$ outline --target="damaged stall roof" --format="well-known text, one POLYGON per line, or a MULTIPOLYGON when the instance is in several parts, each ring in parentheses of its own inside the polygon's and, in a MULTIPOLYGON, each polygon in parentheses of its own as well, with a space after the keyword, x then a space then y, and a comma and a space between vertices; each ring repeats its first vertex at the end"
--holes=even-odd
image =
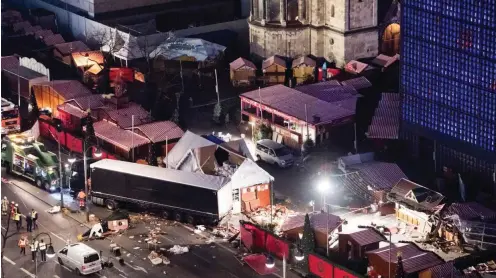
POLYGON ((134 175, 160 180, 168 181, 176 183, 185 184, 197 187, 218 191, 229 182, 229 179, 224 177, 195 173, 158 167, 134 163, 108 159, 104 159, 90 165, 91 169, 97 168, 111 171, 115 171, 131 173, 134 175))

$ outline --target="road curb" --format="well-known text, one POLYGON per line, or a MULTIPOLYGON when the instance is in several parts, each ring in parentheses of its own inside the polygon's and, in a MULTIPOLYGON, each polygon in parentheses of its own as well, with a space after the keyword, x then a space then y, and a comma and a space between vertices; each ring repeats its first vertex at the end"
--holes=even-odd
MULTIPOLYGON (((18 188, 34 197, 39 200, 48 205, 52 207, 54 206, 42 198, 25 189, 13 182, 9 180, 8 183, 13 185, 18 188)), ((84 222, 81 221, 69 214, 66 214, 66 215, 74 220, 79 223, 87 227, 87 228, 91 228, 91 226, 90 226, 84 222)))

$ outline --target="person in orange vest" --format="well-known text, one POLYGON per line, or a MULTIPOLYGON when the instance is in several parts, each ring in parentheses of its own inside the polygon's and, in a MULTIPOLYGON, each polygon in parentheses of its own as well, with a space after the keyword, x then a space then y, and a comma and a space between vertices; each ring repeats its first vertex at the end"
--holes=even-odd
POLYGON ((26 255, 26 250, 25 250, 27 243, 27 239, 23 236, 21 236, 20 241, 19 239, 18 245, 20 248, 20 254, 26 255))
POLYGON ((80 210, 84 210, 85 206, 86 199, 86 195, 83 191, 82 189, 78 194, 78 195, 80 210))

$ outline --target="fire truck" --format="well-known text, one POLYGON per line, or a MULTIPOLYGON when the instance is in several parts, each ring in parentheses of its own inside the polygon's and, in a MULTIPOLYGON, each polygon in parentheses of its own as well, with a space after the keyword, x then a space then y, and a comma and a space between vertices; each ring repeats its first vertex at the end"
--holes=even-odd
POLYGON ((17 133, 20 132, 21 128, 20 116, 18 107, 11 102, 3 98, 1 100, 1 119, 2 123, 1 128, 1 136, 13 133, 17 133))
POLYGON ((32 181, 37 186, 50 192, 55 191, 59 188, 58 158, 54 153, 47 151, 43 143, 37 141, 33 138, 22 134, 13 134, 3 137, 1 145, 1 165, 6 168, 6 172, 9 174, 20 176, 32 181))

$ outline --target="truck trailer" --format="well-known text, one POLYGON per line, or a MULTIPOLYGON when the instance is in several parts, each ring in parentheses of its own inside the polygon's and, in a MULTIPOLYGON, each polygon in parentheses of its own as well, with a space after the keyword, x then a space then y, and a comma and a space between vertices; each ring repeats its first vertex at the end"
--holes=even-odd
POLYGON ((232 189, 228 178, 223 177, 170 169, 122 161, 108 159, 104 159, 90 165, 91 171, 91 201, 95 204, 105 206, 112 211, 122 205, 134 204, 159 213, 165 218, 172 218, 179 222, 185 221, 191 224, 196 223, 215 224, 232 209, 232 189))

